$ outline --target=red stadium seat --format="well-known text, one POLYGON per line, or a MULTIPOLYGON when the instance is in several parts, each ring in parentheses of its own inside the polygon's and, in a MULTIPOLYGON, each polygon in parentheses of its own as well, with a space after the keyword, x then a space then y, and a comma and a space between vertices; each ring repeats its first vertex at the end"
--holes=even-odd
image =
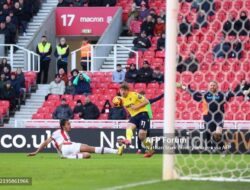
POLYGON ((9 101, 1 100, 0 101, 0 107, 4 107, 9 108, 10 106, 10 105, 9 101))
POLYGON ((147 87, 150 89, 159 89, 159 84, 157 83, 149 83, 147 87))
POLYGON ((73 95, 63 95, 62 94, 61 99, 63 98, 67 100, 68 101, 72 101, 73 99, 73 95))
POLYGON ((50 113, 50 107, 42 107, 38 109, 37 113, 42 114, 46 113, 50 113))
POLYGON ((120 85, 117 83, 111 83, 110 85, 109 83, 109 88, 112 89, 119 89, 120 85))
POLYGON ((177 110, 181 112, 184 110, 185 110, 186 106, 187 105, 183 102, 180 102, 180 101, 176 103, 177 110))
POLYGON ((186 107, 187 111, 191 112, 191 113, 196 111, 197 109, 197 104, 193 101, 189 101, 188 105, 187 103, 187 109, 186 107))
POLYGON ((241 110, 243 113, 247 113, 250 109, 250 105, 249 102, 243 102, 245 103, 241 104, 241 110))
POLYGON ((81 100, 83 103, 85 101, 86 97, 87 96, 81 95, 74 95, 74 101, 81 100))
POLYGON ((198 71, 194 73, 193 78, 194 82, 199 83, 201 83, 204 79, 204 74, 201 72, 198 71))
POLYGON ((235 120, 245 120, 245 116, 243 112, 239 112, 235 113, 235 120))
POLYGON ((48 100, 43 103, 43 107, 52 107, 56 106, 56 101, 50 101, 48 100))
POLYGON ((185 111, 181 113, 181 116, 183 120, 190 120, 191 116, 190 117, 190 112, 185 111))
POLYGON ((165 51, 157 51, 156 54, 156 56, 154 57, 159 58, 165 58, 165 51))
POLYGON ((192 73, 188 71, 186 71, 182 73, 181 78, 182 82, 186 84, 188 84, 192 79, 192 73))
POLYGON ((226 112, 225 115, 225 120, 234 120, 234 114, 231 112, 226 112))
POLYGON ((52 119, 52 114, 51 113, 48 113, 44 114, 44 119, 52 119))
POLYGON ((33 114, 32 119, 44 119, 44 114, 36 113, 38 114, 33 114))
POLYGON ((202 119, 201 112, 197 111, 195 111, 194 113, 193 111, 192 118, 194 120, 201 120, 202 119))
POLYGON ((55 101, 60 100, 60 95, 49 95, 48 100, 57 100, 55 101))
POLYGON ((182 99, 184 102, 188 102, 191 101, 192 97, 191 96, 188 92, 184 92, 182 95, 182 99))
POLYGON ((136 83, 134 86, 135 89, 146 89, 146 84, 144 83, 136 83))

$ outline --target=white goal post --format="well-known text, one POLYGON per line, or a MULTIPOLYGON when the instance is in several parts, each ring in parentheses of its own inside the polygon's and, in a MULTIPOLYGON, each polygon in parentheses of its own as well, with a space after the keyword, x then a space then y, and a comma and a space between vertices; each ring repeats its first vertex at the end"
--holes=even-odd
MULTIPOLYGON (((176 63, 177 45, 176 41, 177 37, 177 26, 178 4, 178 0, 167 0, 166 3, 166 45, 165 58, 166 56, 165 63, 165 75, 164 92, 165 96, 164 101, 164 127, 163 134, 174 134, 175 118, 175 100, 176 78, 176 63)), ((174 154, 164 149, 163 156, 163 180, 170 180, 175 178, 174 165, 174 154)))
MULTIPOLYGON (((168 148, 174 146, 176 142, 167 144, 168 142, 163 143, 163 161, 162 180, 172 180, 176 179, 185 180, 229 181, 233 182, 237 181, 246 182, 250 182, 250 127, 248 124, 245 129, 234 129, 226 131, 224 121, 231 121, 236 117, 238 122, 242 118, 249 121, 249 117, 241 116, 247 113, 250 115, 249 109, 241 109, 243 105, 249 106, 250 101, 244 91, 245 99, 239 100, 238 92, 233 87, 234 84, 240 85, 241 90, 243 80, 250 80, 249 70, 249 66, 247 70, 242 66, 250 64, 248 60, 250 52, 244 49, 244 45, 250 40, 250 36, 244 36, 244 29, 238 33, 234 31, 237 34, 234 39, 227 34, 221 34, 225 31, 220 27, 220 31, 216 27, 222 26, 227 20, 227 16, 231 16, 230 13, 221 9, 231 9, 229 5, 223 7, 225 1, 213 1, 220 4, 220 10, 225 11, 225 15, 219 14, 214 10, 214 15, 205 15, 208 27, 202 28, 204 23, 200 23, 196 27, 205 31, 207 30, 215 36, 219 34, 225 35, 220 41, 206 42, 210 48, 203 50, 203 57, 208 58, 202 61, 203 65, 209 64, 202 81, 198 81, 199 85, 187 89, 183 86, 185 93, 191 97, 185 102, 189 105, 194 101, 195 94, 199 93, 201 98, 200 103, 205 103, 207 107, 207 112, 203 115, 212 117, 208 121, 204 122, 204 130, 196 129, 189 129, 185 131, 175 128, 176 124, 175 120, 176 102, 176 77, 177 73, 176 69, 177 64, 177 54, 182 54, 177 51, 178 47, 177 37, 179 24, 177 20, 179 12, 178 10, 179 0, 166 0, 166 37, 164 95, 164 117, 163 140, 183 137, 184 132, 189 142, 196 138, 200 138, 201 144, 197 145, 195 141, 190 147, 192 149, 175 149, 171 150, 168 148), (238 55, 238 51, 234 50, 235 43, 242 43, 243 48, 242 52, 247 54, 245 59, 241 59, 245 54, 238 55), (223 43, 227 44, 231 43, 230 50, 235 51, 231 55, 225 50, 221 48, 223 43), (217 105, 216 111, 210 111, 210 103, 217 105), (210 93, 211 102, 204 99, 206 93, 210 93), (210 87, 211 81, 218 90, 212 91, 210 87), (202 82, 206 85, 210 85, 207 89, 201 86, 202 82), (220 117, 219 122, 215 118, 219 113, 220 117), (219 48, 219 53, 215 51, 215 46, 219 48), (211 70, 212 66, 217 66, 217 69, 211 70), (226 82, 230 87, 222 86, 226 82), (221 101, 218 101, 217 97, 223 97, 221 101), (216 130, 212 130, 210 126, 215 126, 216 130), (230 137, 234 137, 234 141, 230 141, 230 137), (236 105, 230 107, 231 102, 236 105), (240 36, 243 40, 239 42, 240 36), (234 99, 230 102, 231 96, 234 99), (234 94, 229 97, 229 93, 234 94), (240 34, 243 31, 242 36, 240 34)), ((235 6, 238 11, 232 12, 240 15, 244 10, 244 0, 242 5, 232 1, 232 6, 235 6)), ((186 86, 190 84, 191 80, 182 81, 182 75, 179 74, 180 82, 184 82, 186 86)), ((183 40, 181 44, 190 48, 192 43, 183 40)), ((193 47, 200 48, 201 44, 200 45, 196 40, 193 47)), ((194 72, 190 72, 186 70, 192 79, 194 78, 194 72)), ((202 35, 206 41, 208 36, 205 32, 202 35)), ((197 109, 198 114, 202 117, 202 110, 197 109)), ((179 37, 187 38, 191 36, 183 35, 179 37)), ((188 33, 194 36, 190 28, 188 33)), ((197 52, 190 53, 197 57, 197 52)), ((213 4, 209 8, 214 9, 213 4)), ((235 17, 240 20, 242 17, 235 17)), ((190 65, 185 65, 189 69, 190 65)), ((250 24, 250 15, 248 18, 250 24)))

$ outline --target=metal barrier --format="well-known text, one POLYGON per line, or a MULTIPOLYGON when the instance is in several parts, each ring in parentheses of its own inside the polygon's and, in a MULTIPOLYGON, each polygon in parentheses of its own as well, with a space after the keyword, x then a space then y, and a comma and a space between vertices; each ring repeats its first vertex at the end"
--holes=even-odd
POLYGON ((0 47, 4 47, 4 51, 3 55, 1 52, 0 57, 1 59, 6 58, 11 66, 11 68, 21 68, 24 70, 22 71, 27 71, 40 72, 40 56, 34 52, 20 46, 13 44, 0 44, 0 47))
MULTIPOLYGON (((91 52, 88 52, 88 56, 89 54, 92 56, 88 57, 90 56, 87 57, 87 62, 91 61, 90 62, 90 64, 94 65, 96 59, 106 59, 111 57, 107 56, 100 56, 96 55, 95 48, 96 47, 113 47, 114 52, 113 61, 113 69, 116 69, 116 65, 118 64, 117 57, 117 49, 120 48, 127 50, 130 52, 134 53, 137 56, 135 57, 136 61, 137 62, 135 62, 137 70, 139 67, 139 57, 138 52, 126 47, 122 45, 116 44, 93 44, 95 45, 90 45, 91 47, 91 52)), ((72 70, 76 68, 77 60, 76 55, 77 57, 77 53, 81 51, 82 47, 71 52, 71 64, 72 70)), ((89 67, 89 63, 87 66, 87 71, 89 71, 94 72, 99 70, 95 70, 93 66, 92 66, 90 71, 89 67)), ((80 59, 79 62, 80 64, 80 59)))

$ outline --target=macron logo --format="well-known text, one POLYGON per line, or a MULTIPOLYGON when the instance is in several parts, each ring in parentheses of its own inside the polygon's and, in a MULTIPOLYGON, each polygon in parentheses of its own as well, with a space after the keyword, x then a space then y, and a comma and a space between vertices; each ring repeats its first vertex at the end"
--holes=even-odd
POLYGON ((104 22, 104 18, 102 17, 81 17, 80 20, 80 22, 92 23, 97 22, 99 23, 104 22))

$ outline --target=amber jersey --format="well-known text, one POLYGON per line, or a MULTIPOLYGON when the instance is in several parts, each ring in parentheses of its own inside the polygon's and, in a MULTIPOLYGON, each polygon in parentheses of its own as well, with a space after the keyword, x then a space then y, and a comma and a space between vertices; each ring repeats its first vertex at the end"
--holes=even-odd
POLYGON ((140 104, 146 100, 147 99, 143 96, 135 92, 129 92, 127 96, 128 97, 121 97, 122 99, 123 105, 127 110, 131 116, 131 117, 135 116, 140 113, 144 112, 148 112, 147 111, 146 105, 142 107, 139 109, 135 110, 131 109, 132 104, 133 105, 137 105, 140 104))

